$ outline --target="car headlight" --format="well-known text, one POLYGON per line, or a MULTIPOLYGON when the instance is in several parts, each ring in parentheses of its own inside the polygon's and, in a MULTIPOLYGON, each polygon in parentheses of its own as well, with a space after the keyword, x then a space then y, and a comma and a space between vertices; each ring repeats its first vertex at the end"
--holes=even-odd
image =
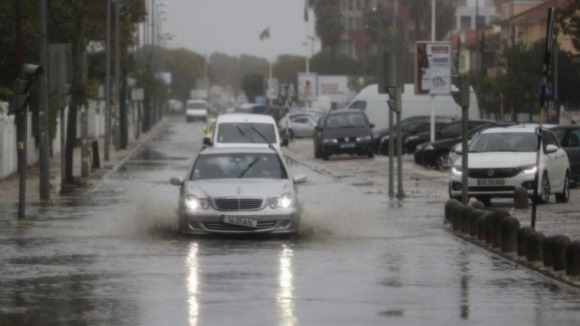
POLYGON ((324 139, 323 142, 326 143, 336 143, 338 142, 337 139, 324 139))
POLYGON ((367 136, 363 137, 357 137, 357 139, 355 140, 360 141, 367 141, 372 139, 371 136, 367 136))
POLYGON ((411 141, 413 141, 419 138, 418 136, 410 136, 405 139, 405 143, 407 143, 411 141))
POLYGON ((200 199, 193 195, 187 195, 184 200, 186 207, 192 211, 195 211, 200 209, 205 210, 206 210, 210 207, 209 202, 205 199, 200 199))
POLYGON ((523 168, 523 173, 526 174, 535 174, 537 170, 537 168, 534 164, 533 166, 528 166, 523 168))
POLYGON ((287 193, 279 197, 271 198, 269 202, 269 204, 270 208, 274 209, 279 208, 287 208, 291 206, 293 204, 294 198, 292 195, 287 193))
POLYGON ((462 171, 461 166, 453 166, 451 169, 451 173, 454 175, 458 175, 458 176, 462 175, 462 171))
POLYGON ((425 146, 424 149, 425 150, 432 150, 435 148, 433 146, 429 144, 430 145, 425 146))

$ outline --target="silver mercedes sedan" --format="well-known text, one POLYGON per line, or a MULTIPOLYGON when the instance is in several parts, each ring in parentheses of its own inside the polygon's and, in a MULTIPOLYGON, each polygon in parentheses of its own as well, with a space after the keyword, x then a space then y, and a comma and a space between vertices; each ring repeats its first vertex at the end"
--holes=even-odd
POLYGON ((193 235, 214 233, 229 234, 257 234, 266 233, 291 235, 298 233, 301 216, 301 210, 296 185, 307 181, 305 176, 291 177, 280 153, 273 148, 239 148, 206 148, 199 153, 184 179, 172 178, 170 183, 180 187, 178 211, 180 233, 193 235))

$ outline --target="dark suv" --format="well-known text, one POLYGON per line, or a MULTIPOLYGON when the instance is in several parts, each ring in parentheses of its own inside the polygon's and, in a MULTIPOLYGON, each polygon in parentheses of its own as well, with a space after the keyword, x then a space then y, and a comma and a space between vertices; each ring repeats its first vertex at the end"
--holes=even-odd
POLYGON ((370 158, 374 158, 373 138, 372 129, 375 125, 370 123, 365 113, 357 110, 341 110, 337 111, 332 111, 320 119, 315 129, 313 140, 314 144, 314 156, 327 161, 330 155, 339 154, 366 155, 370 158))

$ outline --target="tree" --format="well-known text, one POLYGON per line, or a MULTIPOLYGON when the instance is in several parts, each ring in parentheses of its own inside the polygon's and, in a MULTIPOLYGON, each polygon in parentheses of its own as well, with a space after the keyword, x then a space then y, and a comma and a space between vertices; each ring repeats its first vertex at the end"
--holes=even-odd
POLYGON ((280 55, 277 59, 276 63, 273 66, 273 71, 275 76, 279 82, 284 83, 296 83, 298 73, 305 71, 305 57, 301 56, 293 55, 280 55))
POLYGON ((316 24, 315 28, 317 36, 321 39, 322 49, 330 52, 332 58, 336 57, 341 36, 343 32, 343 28, 341 20, 340 1, 332 0, 310 0, 309 4, 312 9, 313 7, 316 18, 316 24))
POLYGON ((166 50, 166 63, 167 69, 172 75, 172 83, 171 85, 172 95, 184 103, 190 98, 191 90, 195 88, 196 80, 204 75, 204 59, 201 55, 185 49, 166 50))
POLYGON ((312 71, 322 75, 357 75, 360 71, 360 66, 359 62, 347 55, 342 55, 334 56, 330 51, 321 51, 312 57, 310 63, 312 71))
POLYGON ((569 5, 562 10, 558 15, 557 26, 561 31, 564 35, 569 36, 574 47, 576 51, 580 51, 580 15, 578 14, 580 11, 580 2, 576 1, 570 1, 569 5))
POLYGON ((209 59, 213 81, 218 84, 223 86, 230 85, 236 89, 240 89, 242 85, 242 81, 245 75, 250 74, 260 74, 265 76, 268 71, 269 64, 267 59, 249 55, 232 56, 222 53, 212 53, 209 59))
POLYGON ((257 96, 264 96, 264 79, 262 75, 253 73, 249 73, 244 76, 242 80, 242 88, 249 102, 253 102, 257 96))

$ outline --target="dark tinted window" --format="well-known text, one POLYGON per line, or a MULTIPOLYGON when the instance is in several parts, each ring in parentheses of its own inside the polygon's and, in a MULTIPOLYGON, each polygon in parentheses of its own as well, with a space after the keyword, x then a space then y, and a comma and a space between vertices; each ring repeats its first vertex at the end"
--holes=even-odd
POLYGON ((328 116, 326 120, 326 127, 329 129, 343 128, 358 127, 363 127, 367 125, 365 118, 362 114, 358 113, 354 113, 352 114, 337 114, 328 116))
POLYGON ((580 147, 580 130, 572 130, 569 137, 568 144, 569 147, 580 147))
POLYGON ((537 137, 535 133, 529 132, 524 133, 522 132, 509 132, 492 133, 483 133, 476 136, 471 142, 469 146, 469 152, 532 152, 536 151, 537 137))

